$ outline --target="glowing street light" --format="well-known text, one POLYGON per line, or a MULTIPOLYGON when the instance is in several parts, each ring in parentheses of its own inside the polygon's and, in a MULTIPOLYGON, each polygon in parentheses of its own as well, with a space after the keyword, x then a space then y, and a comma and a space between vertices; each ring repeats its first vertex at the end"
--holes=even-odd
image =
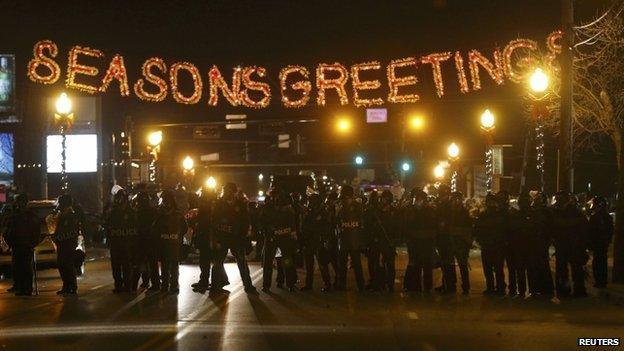
POLYGON ((217 185, 217 183, 216 179, 212 176, 206 179, 205 184, 205 185, 208 189, 212 190, 216 189, 217 185))
POLYGON ((352 128, 352 124, 351 120, 345 117, 340 117, 336 122, 336 129, 339 133, 344 134, 346 134, 350 132, 352 128))
POLYGON ((409 118, 409 120, 408 125, 411 130, 416 131, 420 131, 424 129, 425 123, 425 119, 421 116, 413 116, 409 118))
POLYGON ((450 159, 453 160, 457 159, 459 156, 460 150, 457 144, 453 142, 448 146, 447 151, 447 153, 450 159))
POLYGON ((193 170, 194 168, 194 161, 192 157, 191 156, 187 156, 183 159, 182 164, 183 170, 189 172, 193 170))
POLYGON ((433 172, 435 179, 440 180, 445 177, 445 169, 443 165, 441 164, 439 164, 434 167, 433 172))
POLYGON ((549 83, 549 78, 544 71, 540 68, 536 68, 530 77, 529 82, 531 90, 536 93, 542 93, 548 89, 549 83))
POLYGON ((488 132, 494 129, 495 121, 495 117, 492 112, 488 109, 486 109, 482 114, 480 120, 481 124, 481 128, 485 131, 488 132))
POLYGON ((264 176, 261 172, 258 176, 258 181, 261 182, 263 181, 264 177, 264 176))
POLYGON ((148 143, 153 147, 160 145, 163 139, 163 135, 162 131, 153 131, 155 132, 151 132, 148 136, 148 143))
POLYGON ((410 163, 408 162, 403 162, 401 166, 401 168, 403 172, 407 172, 410 171, 411 167, 410 163))
POLYGON ((54 118, 55 125, 59 127, 62 140, 61 143, 61 177, 62 191, 67 192, 69 188, 68 178, 66 172, 66 134, 73 124, 74 118, 72 111, 72 103, 66 93, 62 93, 56 101, 55 105, 56 111, 54 118))
POLYGON ((355 164, 359 166, 363 165, 364 161, 364 159, 361 155, 357 155, 354 159, 355 164))

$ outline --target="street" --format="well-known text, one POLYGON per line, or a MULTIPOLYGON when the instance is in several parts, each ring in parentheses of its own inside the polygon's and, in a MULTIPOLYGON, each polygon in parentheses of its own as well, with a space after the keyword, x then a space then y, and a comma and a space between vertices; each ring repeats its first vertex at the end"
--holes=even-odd
MULTIPOLYGON (((86 276, 80 279, 78 296, 62 298, 53 294, 61 285, 55 269, 40 271, 39 281, 40 295, 32 298, 21 298, 5 292, 11 281, 0 281, 0 350, 196 350, 481 350, 486 349, 509 350, 568 350, 576 348, 578 337, 624 337, 622 307, 592 295, 587 299, 545 300, 481 296, 484 285, 478 257, 471 257, 471 279, 473 286, 470 296, 450 296, 435 294, 424 296, 399 292, 393 293, 320 292, 320 278, 317 273, 314 292, 289 292, 274 287, 271 294, 246 295, 234 262, 225 265, 232 284, 226 287, 230 293, 215 295, 193 293, 189 286, 198 279, 200 269, 195 265, 182 265, 180 272, 181 290, 179 296, 157 293, 111 294, 112 282, 108 260, 102 259, 86 263, 86 276)), ((255 287, 261 287, 262 272, 258 264, 254 262, 250 267, 255 287)), ((405 258, 402 252, 397 266, 403 268, 405 258)), ((397 278, 400 282, 404 272, 400 268, 397 278)), ((441 278, 436 271, 435 280, 438 284, 441 278)))

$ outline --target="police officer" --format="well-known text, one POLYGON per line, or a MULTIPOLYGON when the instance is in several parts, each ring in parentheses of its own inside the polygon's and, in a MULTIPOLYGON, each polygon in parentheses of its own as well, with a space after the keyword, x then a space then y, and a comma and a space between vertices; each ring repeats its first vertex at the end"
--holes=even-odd
POLYGON ((149 196, 146 192, 139 192, 135 197, 136 225, 138 239, 140 244, 137 249, 138 255, 143 277, 143 282, 142 287, 147 288, 151 291, 156 291, 160 290, 160 277, 158 264, 159 256, 159 238, 153 227, 155 221, 157 217, 157 211, 151 204, 149 196))
POLYGON ((470 249, 472 245, 472 220, 468 211, 463 202, 464 198, 462 192, 453 192, 451 195, 451 205, 449 223, 449 229, 451 245, 451 251, 453 264, 452 271, 448 275, 450 280, 448 283, 450 291, 455 291, 456 275, 454 261, 456 261, 460 271, 462 292, 464 295, 468 295, 470 290, 469 269, 468 261, 470 249))
POLYGON ((72 207, 73 201, 72 197, 68 194, 60 195, 57 201, 58 203, 56 211, 58 215, 54 236, 54 241, 57 248, 57 265, 63 284, 62 289, 57 291, 57 295, 75 295, 77 292, 77 274, 75 264, 75 253, 78 242, 78 237, 80 234, 80 229, 78 221, 72 207))
POLYGON ((589 221, 589 239, 590 247, 593 252, 592 266, 595 284, 594 287, 599 288, 604 288, 607 284, 607 274, 608 269, 607 262, 607 252, 612 239, 614 230, 613 221, 607 210, 607 200, 603 197, 595 197, 592 201, 591 213, 589 221))
POLYGON ((547 207, 547 197, 541 193, 536 193, 531 202, 530 216, 534 229, 530 237, 529 244, 528 270, 529 274, 529 291, 532 296, 549 298, 554 295, 554 287, 552 273, 550 265, 550 255, 549 251, 552 244, 552 213, 547 207))
POLYGON ((296 268, 294 258, 297 248, 297 227, 296 214, 289 196, 280 189, 276 188, 271 193, 272 200, 268 206, 264 209, 262 222, 264 226, 263 285, 262 291, 270 292, 273 268, 273 259, 278 248, 280 249, 282 263, 282 267, 287 287, 291 292, 295 291, 295 286, 297 279, 296 268))
POLYGON ((407 243, 408 255, 408 265, 406 269, 404 280, 404 290, 411 291, 429 293, 431 292, 433 281, 433 254, 437 229, 437 222, 434 207, 430 202, 426 193, 419 189, 413 189, 411 192, 411 200, 406 206, 403 213, 404 218, 402 232, 407 243))
POLYGON ((373 261, 373 270, 372 274, 374 283, 373 289, 378 290, 387 290, 389 292, 394 292, 394 283, 396 275, 395 261, 396 253, 396 246, 399 241, 399 233, 398 212, 393 203, 393 196, 390 191, 385 190, 381 193, 379 206, 370 208, 366 213, 367 229, 369 233, 369 247, 373 253, 369 259, 373 261))
POLYGON ((332 231, 330 225, 328 213, 323 205, 321 197, 317 194, 312 194, 308 199, 308 203, 304 214, 302 226, 302 231, 300 239, 303 247, 306 276, 305 285, 300 290, 305 291, 312 290, 315 264, 315 258, 316 258, 324 285, 323 292, 331 291, 331 283, 329 271, 329 251, 326 244, 329 235, 332 231))
POLYGON ((215 247, 216 251, 216 260, 217 264, 222 265, 229 249, 235 257, 244 288, 247 293, 255 293, 256 291, 252 283, 245 255, 245 251, 249 240, 247 236, 248 234, 250 223, 247 205, 240 199, 236 197, 237 191, 237 186, 233 183, 227 183, 223 188, 222 196, 216 202, 212 214, 211 221, 215 235, 216 243, 215 247))
POLYGON ((454 265, 454 261, 449 222, 451 211, 450 188, 444 184, 438 188, 438 196, 436 206, 436 217, 438 221, 438 228, 436 238, 436 246, 440 259, 442 272, 443 284, 439 287, 435 289, 438 291, 452 293, 456 292, 456 277, 454 265))
POLYGON ((328 253, 329 263, 334 272, 334 277, 333 286, 335 289, 338 285, 338 275, 339 270, 338 263, 338 241, 337 216, 338 196, 336 192, 331 192, 326 197, 324 205, 327 212, 331 228, 327 238, 324 241, 324 246, 328 253))
POLYGON ((138 239, 136 228, 136 214, 129 204, 127 193, 123 190, 118 190, 113 197, 113 203, 106 216, 105 225, 108 240, 110 247, 110 258, 112 273, 114 280, 114 293, 127 292, 133 290, 133 282, 135 275, 133 264, 135 260, 133 256, 137 247, 134 242, 138 239))
POLYGON ((179 274, 180 249, 183 241, 183 237, 187 230, 187 226, 184 218, 177 210, 175 198, 172 192, 168 191, 162 191, 157 218, 154 224, 154 231, 157 233, 160 240, 160 253, 159 253, 161 269, 161 292, 179 293, 179 286, 178 282, 179 274))
POLYGON ((35 214, 27 207, 28 199, 26 194, 21 194, 16 196, 15 203, 15 208, 12 212, 7 224, 5 239, 12 252, 12 265, 15 293, 16 296, 31 296, 33 291, 33 262, 34 248, 40 241, 41 237, 39 220, 35 214))
POLYGON ((586 251, 587 243, 587 225, 586 220, 579 208, 574 203, 569 193, 565 192, 558 192, 555 197, 555 202, 552 207, 553 217, 553 229, 555 249, 556 267, 555 286, 558 297, 565 297, 569 296, 582 297, 587 295, 584 284, 584 271, 583 267, 586 263, 588 259, 586 251), (570 273, 571 271, 573 290, 570 282, 570 273))
POLYGON ((484 274, 486 282, 486 289, 483 294, 489 295, 494 294, 505 295, 504 261, 505 227, 505 219, 498 209, 498 201, 494 195, 488 194, 485 200, 486 209, 477 219, 475 224, 474 235, 481 248, 481 255, 484 274))
POLYGON ((365 240, 364 236, 363 215, 364 215, 362 205, 354 197, 354 191, 352 187, 346 185, 341 188, 340 195, 340 201, 337 206, 336 215, 336 219, 338 234, 339 259, 338 264, 339 269, 337 290, 346 290, 347 271, 349 259, 354 270, 357 287, 360 292, 364 291, 364 281, 361 258, 361 253, 364 248, 365 240))
POLYGON ((507 234, 508 256, 510 264, 508 269, 513 270, 513 274, 509 274, 509 283, 510 287, 509 291, 510 296, 515 297, 524 297, 527 292, 527 279, 532 277, 529 273, 530 243, 535 232, 535 221, 531 218, 530 203, 530 196, 526 193, 522 193, 518 198, 518 209, 511 209, 509 213, 509 222, 507 234), (511 288, 513 286, 517 287, 515 290, 511 288))
MULTIPOLYGON (((380 249, 376 242, 371 237, 372 227, 370 232, 366 233, 366 254, 369 279, 366 288, 368 290, 372 290, 376 289, 374 282, 375 277, 374 276, 375 270, 378 269, 380 256, 380 249)), ((377 213, 379 210, 380 202, 378 190, 374 189, 369 195, 368 200, 364 206, 365 210, 364 218, 367 223, 364 224, 368 227, 373 225, 377 226, 377 223, 373 223, 372 219, 374 218, 373 213, 377 213)))

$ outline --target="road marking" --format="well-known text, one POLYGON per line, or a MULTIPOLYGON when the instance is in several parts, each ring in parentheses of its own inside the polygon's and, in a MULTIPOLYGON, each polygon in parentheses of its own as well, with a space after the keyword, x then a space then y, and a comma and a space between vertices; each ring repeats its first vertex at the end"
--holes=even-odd
POLYGON ((109 284, 100 284, 102 285, 98 285, 91 288, 88 290, 96 290, 103 287, 107 286, 109 284))

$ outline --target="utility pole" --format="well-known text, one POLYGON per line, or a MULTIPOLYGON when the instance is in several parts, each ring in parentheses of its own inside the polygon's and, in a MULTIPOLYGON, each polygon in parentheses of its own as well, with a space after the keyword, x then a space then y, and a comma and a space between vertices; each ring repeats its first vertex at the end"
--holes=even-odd
POLYGON ((560 97, 561 95, 560 108, 559 141, 560 160, 559 171, 558 178, 561 179, 558 190, 565 191, 573 191, 573 135, 572 131, 573 109, 573 55, 572 48, 574 44, 573 19, 573 0, 561 0, 562 16, 562 28, 563 32, 562 45, 562 51, 560 56, 561 78, 560 97))

